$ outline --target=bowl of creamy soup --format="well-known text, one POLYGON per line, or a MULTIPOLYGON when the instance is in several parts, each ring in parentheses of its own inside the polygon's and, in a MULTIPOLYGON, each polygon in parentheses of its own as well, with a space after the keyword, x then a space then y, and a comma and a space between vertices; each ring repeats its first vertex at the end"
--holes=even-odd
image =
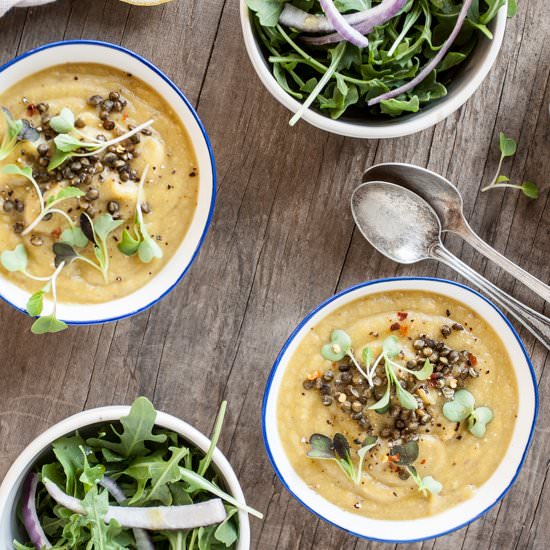
POLYGON ((538 400, 536 380, 530 360, 514 328, 497 307, 477 292, 456 282, 427 278, 401 278, 367 282, 340 292, 313 310, 292 333, 275 362, 266 387, 262 412, 264 441, 271 462, 282 483, 297 500, 322 519, 360 537, 389 542, 407 542, 440 536, 463 526, 482 515, 505 495, 515 480, 524 461, 535 424, 538 400))
POLYGON ((32 328, 35 333, 56 332, 71 324, 90 324, 120 319, 144 310, 166 295, 182 278, 196 256, 208 229, 215 198, 215 171, 213 155, 207 133, 189 101, 169 78, 139 55, 112 44, 86 41, 52 43, 23 55, 0 69, 0 277, 2 298, 36 319, 32 328))

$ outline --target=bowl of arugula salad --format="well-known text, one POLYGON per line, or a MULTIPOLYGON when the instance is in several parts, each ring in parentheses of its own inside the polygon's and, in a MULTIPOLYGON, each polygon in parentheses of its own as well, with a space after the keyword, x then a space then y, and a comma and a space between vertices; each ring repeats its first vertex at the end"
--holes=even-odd
POLYGON ((245 44, 254 69, 269 92, 294 114, 288 123, 292 126, 301 119, 323 130, 350 137, 378 139, 405 136, 435 125, 463 105, 482 83, 496 59, 502 44, 507 15, 513 15, 517 7, 514 0, 384 0, 241 0, 241 21, 245 44))
POLYGON ((0 547, 18 550, 41 550, 45 548, 79 548, 121 550, 191 549, 198 550, 247 550, 250 546, 249 514, 261 518, 262 514, 246 505, 244 496, 232 467, 217 447, 226 407, 223 401, 215 422, 211 440, 186 423, 168 414, 156 411, 149 400, 141 396, 130 406, 110 406, 84 411, 62 421, 43 433, 24 450, 8 472, 0 488, 0 547))

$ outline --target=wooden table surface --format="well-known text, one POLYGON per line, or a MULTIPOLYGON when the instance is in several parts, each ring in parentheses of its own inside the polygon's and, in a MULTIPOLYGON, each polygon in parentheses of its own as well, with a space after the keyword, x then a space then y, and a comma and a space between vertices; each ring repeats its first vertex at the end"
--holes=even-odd
MULTIPOLYGON (((61 0, 41 8, 14 10, 0 21, 0 62, 47 42, 66 39, 90 38, 119 43, 149 59, 172 77, 196 107, 212 139, 218 170, 218 196, 213 223, 199 256, 188 275, 164 301, 134 318, 102 326, 74 328, 57 335, 32 337, 29 319, 2 303, 0 307, 0 477, 28 442, 52 424, 85 408, 131 402, 138 394, 150 397, 158 408, 178 416, 209 433, 220 400, 229 399, 229 413, 220 446, 233 464, 251 504, 265 513, 265 521, 252 520, 252 548, 260 550, 385 548, 391 546, 358 540, 316 519, 285 491, 271 469, 261 439, 260 407, 265 381, 278 351, 293 328, 309 310, 336 291, 365 280, 396 275, 421 275, 457 278, 455 274, 431 261, 408 267, 396 265, 375 252, 355 230, 348 204, 350 195, 365 168, 379 161, 408 161, 436 170, 458 184, 464 196, 466 216, 479 234, 507 256, 547 283, 550 278, 550 205, 548 187, 535 202, 511 190, 479 193, 496 169, 499 131, 505 131, 518 140, 518 154, 504 166, 514 180, 532 179, 545 187, 550 173, 550 73, 548 0, 521 0, 517 16, 509 22, 500 58, 481 88, 466 105, 437 126, 411 137, 385 141, 361 141, 330 135, 301 122, 294 129, 288 128, 289 113, 266 92, 249 63, 241 37, 238 0, 179 0, 153 8, 136 8, 115 0, 61 0)), ((541 400, 538 427, 525 465, 512 491, 480 521, 439 539, 407 546, 416 549, 549 549, 550 532, 550 359, 547 351, 524 330, 520 330, 539 379, 541 400)), ((495 283, 540 311, 545 303, 456 238, 448 238, 449 248, 495 283)))

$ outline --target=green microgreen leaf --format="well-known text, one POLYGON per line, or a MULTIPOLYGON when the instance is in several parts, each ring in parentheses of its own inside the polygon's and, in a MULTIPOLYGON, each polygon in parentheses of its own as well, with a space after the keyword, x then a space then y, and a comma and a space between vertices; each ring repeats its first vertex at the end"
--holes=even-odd
POLYGON ((124 254, 128 256, 131 256, 137 253, 141 240, 140 238, 134 238, 128 230, 124 229, 122 233, 121 240, 117 245, 119 250, 124 254))
POLYGON ((55 267, 59 267, 63 261, 67 265, 76 258, 79 256, 75 251, 72 246, 64 242, 58 242, 53 245, 54 259, 54 263, 55 267))
POLYGON ((326 359, 330 361, 338 361, 344 358, 351 349, 351 338, 344 330, 338 329, 333 331, 330 336, 330 343, 324 345, 321 350, 321 355, 326 359))
POLYGON ((49 196, 46 202, 46 206, 50 206, 63 200, 74 198, 78 198, 85 195, 84 191, 78 188, 73 186, 69 186, 62 189, 56 194, 52 196, 49 196))
POLYGON ((385 393, 383 395, 376 403, 368 407, 370 410, 374 410, 378 412, 385 412, 390 405, 391 389, 391 383, 388 378, 388 382, 385 393))
POLYGON ((395 336, 388 336, 383 342, 383 351, 384 355, 391 359, 397 356, 401 351, 401 347, 398 340, 395 336))
POLYGON ((60 238, 62 242, 73 247, 81 248, 85 247, 89 243, 88 239, 80 227, 75 226, 75 227, 66 228, 61 234, 60 238))
POLYGON ((443 406, 443 413, 446 418, 452 422, 460 422, 466 419, 472 412, 475 404, 475 400, 472 394, 467 390, 463 389, 456 392, 452 401, 446 402, 443 406))
POLYGON ((337 456, 341 459, 345 460, 349 460, 351 455, 350 447, 349 443, 344 435, 340 433, 336 433, 333 439, 333 444, 334 450, 337 456))
POLYGON ((50 315, 48 316, 39 317, 33 324, 31 328, 31 332, 38 335, 48 333, 55 333, 60 332, 68 328, 66 323, 56 318, 55 315, 50 315))
POLYGON ((6 174, 19 175, 29 180, 33 180, 32 168, 29 166, 20 167, 20 166, 13 164, 8 164, 2 168, 2 173, 6 174))
POLYGON ((517 12, 517 0, 508 0, 507 9, 507 18, 511 18, 515 16, 517 12))
POLYGON ((80 141, 80 140, 74 137, 69 134, 60 134, 54 138, 54 142, 57 150, 63 153, 72 153, 82 148, 89 148, 96 149, 101 148, 99 144, 80 141))
POLYGON ((417 441, 411 441, 401 445, 394 445, 390 451, 390 455, 397 458, 396 464, 401 465, 407 466, 413 464, 417 459, 419 455, 419 446, 417 441))
POLYGON ((22 244, 18 244, 13 251, 7 250, 2 252, 0 256, 0 260, 4 268, 11 272, 25 271, 27 267, 28 261, 28 255, 25 246, 22 244))
POLYGON ((51 118, 49 124, 52 129, 59 134, 66 134, 74 130, 75 117, 71 110, 67 108, 63 108, 58 115, 51 118))
POLYGON ((427 476, 423 478, 420 478, 419 474, 414 466, 408 465, 407 470, 411 476, 418 486, 418 490, 426 496, 428 492, 433 495, 437 495, 442 489, 442 484, 436 480, 431 476, 427 476))
POLYGON ((499 132, 499 144, 501 153, 503 157, 511 157, 516 153, 517 147, 516 141, 512 138, 507 137, 503 132, 499 132))
POLYGON ((537 199, 539 196, 539 191, 538 187, 535 183, 530 181, 527 181, 523 183, 522 182, 521 189, 526 196, 532 199, 537 199))
POLYGON ((123 220, 116 220, 109 214, 105 213, 100 216, 94 221, 93 225, 96 236, 102 241, 106 241, 109 235, 123 223, 123 220))
POLYGON ((143 241, 139 244, 137 252, 139 259, 144 263, 150 263, 154 258, 160 259, 163 255, 162 251, 158 245, 153 239, 152 237, 147 234, 143 236, 143 241))
POLYGON ((495 183, 506 183, 510 181, 509 178, 503 175, 499 175, 495 181, 495 183))
POLYGON ((43 307, 43 298, 46 292, 42 289, 32 294, 28 301, 26 306, 27 312, 31 317, 38 317, 42 313, 43 307))
POLYGON ((332 439, 325 435, 316 433, 311 436, 309 440, 309 444, 311 448, 307 455, 307 456, 311 458, 326 459, 333 459, 336 457, 333 445, 332 439))
POLYGON ((48 167, 48 171, 52 171, 60 166, 67 160, 73 156, 72 152, 64 152, 58 149, 56 149, 52 155, 49 162, 48 167))
POLYGON ((486 430, 486 425, 493 420, 494 416, 491 409, 487 407, 479 407, 472 411, 468 418, 468 429, 473 436, 480 438, 484 437, 486 430))

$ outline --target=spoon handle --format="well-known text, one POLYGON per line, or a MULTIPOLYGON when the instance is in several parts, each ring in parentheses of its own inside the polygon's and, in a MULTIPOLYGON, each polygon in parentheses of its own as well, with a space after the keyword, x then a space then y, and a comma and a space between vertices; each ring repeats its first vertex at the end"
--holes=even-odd
POLYGON ((544 283, 495 250, 475 233, 466 222, 465 226, 460 228, 457 232, 463 239, 489 259, 495 263, 537 294, 542 297, 545 301, 550 302, 550 286, 544 283))
POLYGON ((550 350, 550 319, 525 305, 497 287, 451 253, 440 243, 431 248, 432 257, 440 261, 451 268, 474 284, 482 290, 501 308, 507 311, 536 337, 546 348, 550 350))

